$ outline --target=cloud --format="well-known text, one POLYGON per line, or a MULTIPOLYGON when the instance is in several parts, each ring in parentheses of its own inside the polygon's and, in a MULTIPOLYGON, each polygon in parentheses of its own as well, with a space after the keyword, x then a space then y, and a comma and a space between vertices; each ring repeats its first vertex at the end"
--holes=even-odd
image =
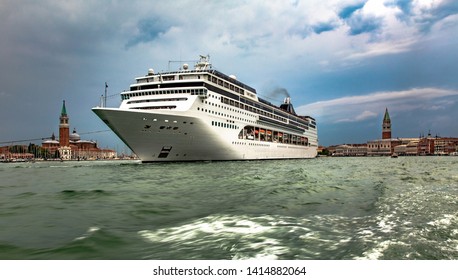
POLYGON ((347 19, 351 17, 355 12, 363 8, 364 6, 366 1, 363 1, 363 2, 351 5, 346 6, 342 8, 338 14, 339 17, 343 19, 347 19))
POLYGON ((340 26, 340 25, 335 22, 321 22, 316 24, 311 27, 314 33, 318 34, 322 34, 321 33, 335 30, 336 28, 340 26))
POLYGON ((401 10, 398 14, 398 18, 409 24, 418 26, 418 30, 423 33, 427 33, 431 31, 432 27, 443 20, 451 16, 458 14, 458 2, 453 0, 425 1, 398 0, 387 4, 389 6, 395 6, 401 10))
POLYGON ((346 118, 340 119, 335 121, 335 123, 349 122, 357 122, 367 120, 378 116, 378 113, 373 112, 369 111, 365 110, 367 111, 364 111, 360 114, 351 118, 346 118))
POLYGON ((381 28, 383 21, 383 16, 376 16, 373 14, 366 11, 368 9, 365 5, 370 5, 370 1, 365 1, 357 4, 347 6, 343 8, 338 14, 339 18, 349 27, 349 35, 358 35, 364 33, 370 33, 375 31, 381 28))
POLYGON ((449 17, 450 16, 458 14, 458 2, 454 0, 444 0, 423 9, 420 6, 420 15, 416 19, 417 22, 420 22, 423 31, 427 32, 431 30, 432 26, 441 21, 449 17))
POLYGON ((350 28, 349 34, 352 35, 358 35, 364 33, 368 33, 373 32, 381 28, 383 19, 379 17, 369 16, 364 16, 360 14, 353 16, 347 20, 347 23, 350 28))
POLYGON ((353 122, 366 120, 375 117, 377 112, 381 112, 385 107, 389 107, 390 112, 405 111, 410 111, 419 109, 426 110, 433 110, 444 109, 455 103, 450 100, 444 100, 444 98, 454 97, 458 95, 458 90, 453 90, 437 88, 414 88, 409 90, 399 91, 392 91, 371 93, 366 95, 352 96, 348 96, 324 101, 320 101, 298 107, 296 111, 304 115, 312 115, 328 123, 353 122))
POLYGON ((346 56, 345 54, 344 60, 366 59, 372 57, 387 55, 397 54, 410 51, 412 46, 418 41, 414 38, 408 38, 404 39, 401 39, 397 41, 391 42, 376 42, 369 44, 363 49, 359 51, 354 51, 346 56))
POLYGON ((126 49, 136 45, 140 43, 144 43, 153 41, 157 38, 162 34, 166 33, 166 31, 172 26, 157 18, 152 18, 148 19, 141 19, 137 24, 137 34, 132 37, 126 44, 126 49))

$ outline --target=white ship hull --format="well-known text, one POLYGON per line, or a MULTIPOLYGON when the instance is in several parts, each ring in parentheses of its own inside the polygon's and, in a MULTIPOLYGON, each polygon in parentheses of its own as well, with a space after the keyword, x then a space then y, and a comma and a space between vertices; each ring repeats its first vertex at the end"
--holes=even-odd
POLYGON ((151 68, 146 76, 136 78, 136 83, 131 85, 129 90, 121 93, 122 102, 119 108, 109 108, 97 107, 92 109, 143 162, 170 161, 242 160, 308 158, 316 157, 318 144, 316 122, 314 118, 307 116, 298 116, 295 112, 288 96, 279 108, 265 100, 258 98, 256 90, 238 81, 235 76, 228 76, 211 68, 207 57, 202 56, 194 70, 188 70, 188 65, 183 65, 183 70, 156 74, 151 68))
POLYGON ((317 151, 316 147, 257 141, 238 138, 238 130, 229 131, 225 128, 219 128, 209 125, 209 122, 197 117, 184 114, 176 114, 156 113, 108 108, 93 108, 94 112, 113 130, 124 143, 130 147, 143 162, 171 161, 242 160, 279 159, 312 158, 316 157, 317 151))

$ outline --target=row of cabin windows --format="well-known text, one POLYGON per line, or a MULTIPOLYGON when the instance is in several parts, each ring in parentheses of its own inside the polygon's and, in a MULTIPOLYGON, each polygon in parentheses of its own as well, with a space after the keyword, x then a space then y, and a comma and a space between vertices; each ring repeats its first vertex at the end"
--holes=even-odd
POLYGON ((175 94, 181 94, 202 95, 206 95, 207 93, 207 89, 201 88, 199 89, 185 89, 165 90, 145 91, 140 92, 122 93, 121 95, 121 99, 124 100, 130 99, 132 97, 146 96, 153 95, 175 94))
MULTIPOLYGON (((225 104, 226 104, 239 108, 262 115, 268 117, 272 119, 278 120, 284 123, 287 123, 287 119, 276 114, 271 113, 261 109, 250 106, 241 102, 236 101, 225 97, 221 97, 221 102, 225 104)), ((289 123, 295 125, 299 127, 307 130, 309 129, 309 125, 308 124, 300 123, 291 119, 289 123)), ((314 126, 311 127, 315 128, 314 126)))
POLYGON ((283 122, 286 123, 287 121, 286 119, 280 116, 265 111, 248 105, 242 103, 225 97, 221 97, 221 102, 228 105, 243 109, 244 110, 251 112, 278 120, 283 122))
MULTIPOLYGON (((270 113, 265 111, 231 99, 224 97, 219 98, 215 96, 214 96, 215 98, 220 99, 223 104, 225 104, 236 107, 236 108, 240 108, 243 110, 248 111, 274 119, 281 121, 285 124, 287 122, 286 118, 284 118, 275 114, 270 113)), ((306 124, 300 123, 290 119, 290 124, 295 125, 298 127, 308 130, 309 128, 310 127, 306 124)), ((210 105, 214 105, 220 107, 219 105, 214 104, 210 102, 208 102, 210 105)), ((256 117, 255 116, 248 113, 244 114, 248 115, 252 117, 256 117)), ((242 111, 237 111, 239 110, 235 111, 239 113, 245 113, 242 111)), ((213 95, 209 94, 210 99, 213 95)), ((244 120, 249 122, 251 122, 248 120, 244 120)), ((226 109, 228 108, 224 107, 222 107, 226 109)), ((207 101, 204 102, 207 104, 207 101)))
POLYGON ((172 109, 176 109, 177 106, 175 105, 168 105, 164 106, 155 106, 139 107, 133 107, 129 109, 133 109, 150 110, 167 109, 171 110, 172 109))
POLYGON ((212 81, 211 82, 220 86, 222 86, 242 95, 244 95, 244 89, 242 89, 234 85, 223 80, 210 75, 208 75, 208 81, 212 81))
MULTIPOLYGON (((231 90, 242 95, 246 94, 245 93, 244 89, 241 88, 235 85, 224 80, 211 75, 206 75, 208 80, 209 81, 213 83, 223 87, 231 90)), ((176 75, 161 75, 157 80, 167 81, 171 81, 176 80, 176 75)), ((142 79, 144 80, 140 80, 137 82, 148 82, 151 80, 147 79, 142 79)), ((183 80, 185 76, 179 75, 178 76, 178 80, 183 80)), ((197 75, 197 79, 200 79, 201 75, 197 75)), ((194 75, 190 78, 195 77, 194 75)))
MULTIPOLYGON (((204 103, 213 106, 223 109, 231 111, 233 111, 240 114, 244 114, 253 118, 255 118, 255 116, 246 112, 241 111, 234 109, 232 109, 223 105, 217 104, 210 101, 204 101, 204 103)), ((246 122, 253 122, 252 120, 246 119, 239 117, 231 115, 226 114, 223 112, 216 112, 208 110, 208 112, 216 114, 221 116, 228 117, 229 117, 246 122)), ((215 95, 209 94, 208 97, 210 98, 221 99, 215 95)), ((207 112, 207 109, 202 109, 203 111, 207 112)))
POLYGON ((238 129, 238 126, 233 124, 220 122, 214 121, 212 121, 212 126, 222 127, 232 129, 238 129))
POLYGON ((131 101, 128 101, 127 104, 145 103, 151 102, 155 102, 172 101, 186 101, 189 99, 185 97, 182 98, 170 98, 152 99, 147 99, 131 101))
POLYGON ((259 127, 250 126, 246 126, 239 132, 239 139, 242 139, 258 141, 262 141, 278 143, 291 144, 305 146, 309 146, 308 138, 303 136, 285 133, 280 131, 270 130, 265 128, 259 127))
POLYGON ((201 110, 203 112, 220 116, 230 118, 236 119, 242 121, 251 123, 255 123, 256 122, 246 119, 245 119, 228 114, 223 113, 221 112, 215 111, 208 109, 197 107, 197 110, 201 110))

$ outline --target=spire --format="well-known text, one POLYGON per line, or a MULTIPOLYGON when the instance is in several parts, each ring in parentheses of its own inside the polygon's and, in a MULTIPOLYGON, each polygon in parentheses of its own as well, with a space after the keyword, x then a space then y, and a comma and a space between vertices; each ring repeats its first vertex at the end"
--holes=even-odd
POLYGON ((61 116, 67 116, 66 108, 65 104, 65 100, 63 100, 63 103, 61 112, 61 116))
POLYGON ((385 113, 384 118, 384 122, 391 122, 390 118, 387 107, 385 113))

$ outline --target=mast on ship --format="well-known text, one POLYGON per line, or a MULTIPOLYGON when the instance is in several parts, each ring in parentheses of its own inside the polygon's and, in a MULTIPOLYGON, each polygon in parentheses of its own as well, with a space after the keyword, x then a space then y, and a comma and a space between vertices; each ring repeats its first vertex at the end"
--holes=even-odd
POLYGON ((200 59, 195 65, 195 70, 206 70, 211 69, 212 65, 211 67, 210 59, 210 55, 204 56, 205 55, 200 55, 200 59))

